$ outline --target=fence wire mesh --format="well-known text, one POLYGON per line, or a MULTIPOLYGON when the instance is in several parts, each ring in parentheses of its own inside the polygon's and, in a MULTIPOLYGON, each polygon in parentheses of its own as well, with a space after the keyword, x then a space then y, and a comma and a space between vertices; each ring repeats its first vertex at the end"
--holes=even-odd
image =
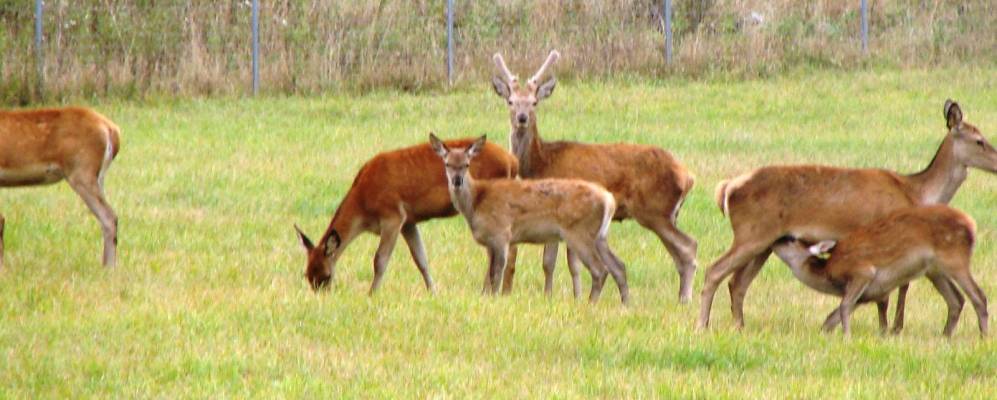
MULTIPOLYGON (((549 50, 557 47, 565 56, 557 67, 561 75, 601 77, 629 74, 653 76, 725 73, 741 76, 766 76, 800 64, 837 68, 860 66, 872 60, 902 66, 972 61, 993 62, 997 57, 997 18, 994 1, 894 0, 869 1, 869 49, 865 54, 861 47, 860 1, 816 0, 673 0, 674 63, 665 64, 662 0, 628 0, 596 2, 502 0, 493 2, 455 2, 453 78, 457 84, 484 81, 492 74, 491 53, 503 51, 515 70, 533 69, 549 50)), ((78 0, 45 0, 42 18, 41 60, 36 56, 33 0, 0 0, 0 101, 26 102, 47 96, 165 93, 250 93, 252 86, 251 0, 226 1, 78 0)), ((262 91, 289 93, 392 87, 413 91, 447 84, 446 0, 396 2, 313 0, 260 1, 260 78, 262 91)))

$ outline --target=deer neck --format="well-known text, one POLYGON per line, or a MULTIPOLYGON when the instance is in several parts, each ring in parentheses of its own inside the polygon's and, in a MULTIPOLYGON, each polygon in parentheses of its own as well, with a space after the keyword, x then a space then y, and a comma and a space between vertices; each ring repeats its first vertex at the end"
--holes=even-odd
POLYGON ((950 137, 946 136, 932 161, 923 171, 909 176, 913 191, 921 205, 938 204, 948 204, 968 175, 967 167, 955 160, 954 145, 950 137))
POLYGON ((475 213, 474 206, 476 195, 480 189, 480 184, 472 179, 469 173, 464 175, 464 184, 459 187, 455 187, 452 183, 448 182, 449 190, 452 202, 456 210, 464 216, 468 224, 473 230, 475 213))
POLYGON ((365 227, 367 221, 362 207, 350 192, 337 209, 327 230, 323 236, 320 243, 326 243, 334 235, 338 235, 340 243, 336 250, 330 253, 328 257, 335 260, 343 250, 365 227))
POLYGON ((530 123, 525 127, 514 124, 510 134, 510 148, 517 159, 519 163, 520 176, 525 177, 533 177, 541 172, 546 164, 543 141, 539 136, 535 118, 531 118, 530 123))

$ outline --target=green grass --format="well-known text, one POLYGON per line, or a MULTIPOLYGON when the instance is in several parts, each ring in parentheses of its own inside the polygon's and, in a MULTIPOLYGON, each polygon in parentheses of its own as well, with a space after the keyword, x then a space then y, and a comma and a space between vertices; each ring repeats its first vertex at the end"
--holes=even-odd
MULTIPOLYGON (((421 226, 439 294, 428 296, 403 244, 397 247, 380 293, 367 297, 376 238, 370 234, 355 241, 338 264, 338 287, 316 296, 303 280, 304 253, 292 230, 295 221, 313 236, 320 234, 361 163, 379 151, 423 142, 431 130, 446 138, 483 134, 506 146, 508 125, 504 104, 483 82, 477 91, 419 96, 387 92, 358 97, 175 100, 139 104, 110 101, 94 105, 123 127, 123 148, 107 177, 108 196, 120 216, 120 266, 112 271, 99 266, 100 235, 97 223, 67 186, 0 190, 0 207, 7 218, 6 268, 0 275, 0 397, 453 397, 769 397, 992 397, 997 383, 997 347, 992 339, 979 339, 972 310, 967 304, 954 339, 943 339, 944 302, 925 281, 912 285, 906 331, 898 337, 878 337, 873 306, 858 310, 851 339, 818 333, 819 323, 838 301, 804 288, 783 265, 771 260, 749 292, 746 303, 747 329, 733 331, 725 289, 717 294, 712 329, 700 334, 692 329, 699 305, 678 305, 675 267, 656 238, 631 222, 612 225, 611 242, 629 268, 634 305, 623 309, 611 284, 598 305, 572 299, 561 253, 554 297, 543 297, 539 246, 523 246, 515 294, 495 299, 478 295, 487 261, 460 218, 432 221, 421 226)), ((680 217, 680 226, 700 241, 697 295, 704 269, 726 249, 731 229, 711 200, 717 181, 765 164, 809 162, 915 171, 927 164, 945 132, 941 106, 948 96, 960 101, 970 121, 997 140, 997 69, 951 69, 930 71, 838 73, 804 73, 773 80, 732 83, 656 82, 563 83, 539 111, 541 135, 549 139, 656 144, 672 151, 697 175, 697 184, 680 217)), ((974 267, 984 292, 997 299, 997 177, 974 170, 952 204, 976 217, 980 232, 974 267)))

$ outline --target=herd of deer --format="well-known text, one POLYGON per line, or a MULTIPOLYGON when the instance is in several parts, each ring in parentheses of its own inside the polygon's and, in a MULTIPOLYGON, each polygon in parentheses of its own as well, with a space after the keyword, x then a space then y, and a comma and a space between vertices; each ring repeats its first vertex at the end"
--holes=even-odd
MULTIPOLYGON (((627 144, 589 144, 542 140, 537 131, 536 105, 554 92, 555 78, 540 81, 559 56, 555 50, 525 84, 512 74, 499 53, 493 58, 502 75, 493 79, 494 91, 508 103, 511 153, 481 138, 442 141, 431 133, 429 143, 378 154, 362 167, 317 244, 294 226, 307 252, 306 279, 314 290, 334 280, 337 261, 349 243, 364 231, 380 235, 370 293, 377 291, 400 233, 404 239, 429 291, 435 290, 417 223, 462 214, 476 242, 486 249, 489 261, 483 292, 512 291, 518 243, 544 244, 545 293, 550 294, 559 241, 565 242, 574 295, 581 295, 577 264, 581 260, 593 278, 589 301, 597 301, 608 274, 614 278, 624 305, 630 299, 625 265, 607 244, 610 222, 631 219, 656 234, 675 263, 679 278, 679 302, 691 301, 698 242, 677 228, 678 211, 694 184, 693 176, 670 154, 659 147, 627 144)), ((925 275, 945 300, 949 310, 943 334, 951 335, 965 301, 961 289, 975 308, 982 335, 988 330, 987 299, 969 272, 976 223, 968 215, 946 206, 965 179, 970 166, 997 174, 997 152, 976 127, 964 121, 960 105, 947 100, 944 107, 947 132, 934 158, 923 171, 908 176, 881 169, 852 169, 810 165, 763 167, 718 184, 715 202, 734 228, 733 245, 706 271, 697 328, 707 328, 714 296, 721 282, 730 276, 731 307, 735 325, 743 328, 743 302, 748 288, 773 251, 802 283, 816 290, 843 298, 823 323, 826 331, 840 325, 848 335, 850 314, 857 303, 876 302, 882 331, 887 329, 888 294, 899 288, 893 332, 903 328, 905 298, 910 280, 925 275)), ((85 107, 43 110, 0 112, 0 187, 50 184, 65 179, 100 221, 104 241, 103 264, 115 265, 118 220, 103 196, 103 177, 120 148, 119 130, 112 121, 85 107)), ((0 269, 2 265, 4 219, 0 215, 0 269)))

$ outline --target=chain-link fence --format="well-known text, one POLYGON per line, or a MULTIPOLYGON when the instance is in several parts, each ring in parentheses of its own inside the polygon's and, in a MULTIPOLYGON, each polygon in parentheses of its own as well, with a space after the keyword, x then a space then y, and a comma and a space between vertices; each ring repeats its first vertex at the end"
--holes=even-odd
POLYGON ((389 87, 416 90, 487 81, 492 69, 490 54, 503 51, 514 69, 532 69, 552 47, 562 51, 559 75, 591 77, 731 74, 735 76, 767 76, 799 65, 845 68, 877 63, 903 66, 963 62, 992 63, 997 57, 997 12, 992 0, 945 1, 941 0, 629 0, 607 1, 505 0, 478 2, 448 0, 374 1, 298 0, 161 1, 147 0, 0 0, 0 102, 19 103, 70 96, 105 95, 140 96, 150 93, 187 94, 251 94, 257 84, 263 92, 297 93, 389 87), (253 10, 258 14, 258 35, 254 35, 253 10), (254 59, 260 70, 254 75, 254 59))

